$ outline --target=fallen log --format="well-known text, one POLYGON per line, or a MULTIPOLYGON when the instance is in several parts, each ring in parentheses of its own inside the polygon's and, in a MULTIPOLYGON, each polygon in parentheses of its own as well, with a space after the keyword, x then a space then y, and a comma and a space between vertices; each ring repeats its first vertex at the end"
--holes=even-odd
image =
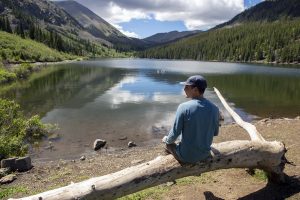
POLYGON ((180 164, 172 155, 160 156, 153 160, 136 166, 130 167, 114 173, 99 177, 89 179, 85 181, 77 183, 21 199, 28 200, 52 200, 83 199, 113 199, 170 181, 187 176, 197 176, 204 172, 212 171, 220 169, 237 168, 256 168, 261 169, 267 172, 269 178, 273 180, 284 181, 284 175, 283 170, 285 162, 284 155, 286 151, 284 143, 275 141, 270 142, 265 140, 258 132, 252 124, 245 122, 229 107, 225 100, 216 88, 214 89, 225 107, 238 122, 237 123, 247 130, 250 136, 251 140, 237 140, 218 143, 212 145, 212 154, 208 159, 194 164, 180 164))

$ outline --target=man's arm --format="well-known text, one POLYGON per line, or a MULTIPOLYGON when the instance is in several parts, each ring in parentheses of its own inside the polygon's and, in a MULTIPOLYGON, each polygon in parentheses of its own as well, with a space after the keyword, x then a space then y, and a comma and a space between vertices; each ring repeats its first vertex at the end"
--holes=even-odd
POLYGON ((215 127, 214 136, 217 136, 219 132, 220 121, 221 115, 221 114, 218 108, 217 109, 217 113, 215 119, 214 125, 215 127))
POLYGON ((163 138, 163 142, 167 143, 165 144, 170 144, 175 142, 177 138, 181 133, 183 129, 184 119, 184 113, 182 108, 182 104, 181 106, 180 104, 177 110, 175 120, 173 126, 168 135, 163 138))

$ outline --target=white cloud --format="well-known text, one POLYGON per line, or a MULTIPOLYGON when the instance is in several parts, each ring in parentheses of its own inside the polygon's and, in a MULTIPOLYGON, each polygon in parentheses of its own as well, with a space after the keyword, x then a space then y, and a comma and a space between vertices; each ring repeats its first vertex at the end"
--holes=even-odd
POLYGON ((125 31, 122 26, 119 26, 121 25, 111 23, 111 25, 118 29, 120 32, 129 37, 140 38, 141 38, 137 33, 128 31, 125 31))
POLYGON ((143 12, 142 13, 140 9, 128 9, 120 7, 119 5, 113 2, 111 2, 108 4, 107 11, 109 13, 108 20, 114 23, 128 22, 132 19, 150 19, 150 16, 147 14, 143 12))
POLYGON ((141 102, 145 100, 145 96, 142 94, 134 94, 129 91, 123 90, 122 89, 123 85, 126 84, 133 84, 137 81, 135 77, 129 76, 123 79, 117 84, 109 90, 108 90, 104 96, 104 97, 111 105, 109 106, 113 109, 116 109, 120 107, 121 104, 128 103, 136 103, 141 102))
MULTIPOLYGON (((109 0, 111 1, 103 0, 76 0, 86 6, 109 22, 109 23, 116 24, 124 22, 128 22, 133 19, 149 19, 153 18, 162 21, 183 21, 188 30, 199 29, 206 29, 214 26, 220 23, 227 21, 245 9, 243 0, 142 0, 144 1, 136 0, 109 0)), ((126 33, 130 35, 135 33, 126 33)))

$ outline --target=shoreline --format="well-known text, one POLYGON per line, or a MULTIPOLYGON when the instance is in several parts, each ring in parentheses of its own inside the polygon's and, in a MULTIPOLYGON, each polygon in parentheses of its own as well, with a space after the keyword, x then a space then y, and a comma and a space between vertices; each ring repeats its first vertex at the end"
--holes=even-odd
MULTIPOLYGON (((74 160, 68 160, 62 159, 54 161, 37 162, 33 160, 34 168, 27 172, 16 173, 18 179, 7 185, 1 186, 3 190, 11 188, 22 188, 22 192, 16 192, 7 196, 7 198, 16 197, 22 197, 67 185, 71 182, 79 182, 94 177, 100 176, 111 173, 145 162, 152 160, 160 155, 165 155, 162 143, 144 147, 135 147, 119 151, 111 152, 106 152, 104 148, 92 156, 87 156, 83 159, 78 158, 74 160)), ((236 199, 254 193, 260 189, 263 191, 260 197, 254 199, 263 199, 269 192, 264 190, 267 184, 266 180, 257 179, 246 173, 244 169, 234 169, 220 170, 205 173, 199 177, 189 177, 177 180, 177 183, 170 186, 163 185, 155 187, 155 191, 150 189, 140 192, 141 196, 146 194, 142 199, 157 199, 151 196, 153 193, 157 195, 162 195, 162 199, 178 199, 178 195, 182 197, 181 199, 201 199, 200 196, 203 195, 203 189, 208 188, 216 195, 225 199, 236 199), (199 198, 190 197, 191 194, 199 196, 199 198), (149 198, 147 197, 149 190, 152 192, 149 198), (234 187, 235 184, 241 184, 240 187, 234 187), (159 187, 164 187, 164 191, 159 190, 159 187), (190 192, 195 189, 195 193, 190 192), (179 195, 176 191, 180 191, 179 195)), ((266 140, 271 141, 278 140, 284 142, 289 150, 286 154, 288 160, 296 164, 300 163, 300 157, 297 155, 300 150, 300 138, 299 134, 300 126, 300 116, 293 119, 284 118, 274 119, 266 118, 253 123, 266 140)), ((236 124, 227 125, 221 126, 219 136, 214 138, 214 143, 224 142, 230 140, 249 140, 248 134, 236 124)), ((285 172, 288 176, 300 176, 300 168, 286 165, 285 172)), ((299 199, 300 193, 296 193, 292 199, 299 199)), ((290 186, 284 189, 289 191, 294 188, 290 186)))
MULTIPOLYGON (((31 156, 33 161, 37 163, 41 163, 54 162, 61 160, 68 161, 73 161, 83 156, 92 157, 96 156, 100 153, 98 152, 109 154, 113 154, 126 153, 127 151, 138 150, 136 149, 148 150, 152 148, 155 148, 162 145, 158 142, 153 141, 145 144, 138 144, 138 146, 132 148, 121 146, 106 146, 100 150, 98 151, 94 151, 91 143, 90 147, 90 151, 85 151, 85 153, 80 153, 75 155, 69 156, 65 156, 60 158, 52 157, 36 157, 35 155, 39 154, 37 153, 31 152, 29 156, 31 156)), ((300 120, 300 116, 297 116, 293 118, 282 117, 278 118, 265 118, 257 119, 251 122, 251 124, 255 124, 263 122, 283 120, 283 121, 296 120, 300 120)), ((234 122, 231 123, 225 124, 224 124, 220 127, 225 128, 235 126, 239 126, 234 122)), ((219 137, 215 137, 215 139, 217 138, 219 137)), ((55 147, 55 142, 54 145, 55 147)), ((110 144, 105 144, 108 145, 110 144)))
POLYGON ((238 61, 229 61, 211 60, 204 60, 186 59, 177 59, 159 58, 155 58, 139 57, 135 57, 133 58, 139 59, 160 60, 181 61, 191 61, 208 62, 213 62, 228 63, 249 64, 253 64, 270 65, 279 67, 280 65, 284 66, 289 65, 292 67, 290 68, 300 68, 300 63, 281 63, 273 62, 255 61, 248 62, 238 61))
POLYGON ((84 60, 82 57, 79 61, 78 59, 79 58, 72 60, 55 61, 53 62, 28 62, 12 63, 4 64, 4 67, 7 68, 12 69, 17 67, 23 64, 30 64, 34 66, 45 66, 53 64, 57 64, 70 63, 76 62, 84 60))

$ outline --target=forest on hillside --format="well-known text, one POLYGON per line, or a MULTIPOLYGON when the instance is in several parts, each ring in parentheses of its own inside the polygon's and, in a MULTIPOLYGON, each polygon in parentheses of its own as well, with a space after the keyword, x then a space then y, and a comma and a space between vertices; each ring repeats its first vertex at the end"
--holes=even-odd
POLYGON ((64 52, 82 56, 90 54, 94 55, 102 53, 104 47, 95 44, 90 42, 91 41, 81 39, 70 34, 66 37, 59 34, 54 30, 42 28, 39 24, 36 19, 20 12, 15 15, 19 19, 14 29, 11 26, 7 16, 0 16, 0 30, 10 33, 13 33, 22 37, 22 38, 26 38, 31 39, 44 44, 56 50, 64 52))
POLYGON ((286 20, 282 21, 276 21, 271 23, 255 22, 247 23, 229 28, 216 29, 201 33, 196 36, 184 39, 174 43, 150 49, 137 53, 137 56, 144 58, 173 59, 186 59, 203 60, 226 61, 249 62, 265 62, 288 63, 300 63, 300 20, 286 20))

